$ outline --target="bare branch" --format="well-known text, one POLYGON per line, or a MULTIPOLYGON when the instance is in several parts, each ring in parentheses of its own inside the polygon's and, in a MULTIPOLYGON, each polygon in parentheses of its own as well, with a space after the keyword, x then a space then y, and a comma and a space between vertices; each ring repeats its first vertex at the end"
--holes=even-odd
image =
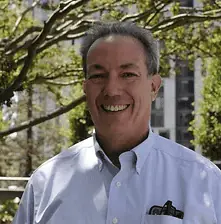
POLYGON ((34 78, 36 79, 31 80, 30 83, 33 84, 40 84, 48 82, 48 80, 53 80, 63 77, 61 78, 73 77, 71 78, 78 77, 80 76, 77 74, 72 74, 75 73, 82 72, 83 70, 82 68, 76 69, 66 69, 65 72, 65 76, 61 71, 59 74, 55 75, 55 72, 61 70, 62 72, 62 66, 59 67, 50 72, 44 76, 38 76, 34 78), (69 73, 71 73, 71 75, 66 75, 69 73))
MULTIPOLYGON (((150 13, 154 13, 156 11, 157 7, 158 7, 162 6, 162 2, 161 1, 158 5, 154 6, 151 8, 141 13, 137 13, 132 15, 128 15, 124 16, 121 20, 122 22, 124 21, 131 20, 135 22, 138 22, 144 19, 146 19, 152 14, 150 13)), ((171 4, 170 3, 173 1, 167 1, 169 2, 165 5, 171 4)), ((165 8, 164 4, 163 5, 165 8)))
POLYGON ((156 25, 151 28, 151 31, 154 32, 160 31, 160 32, 169 30, 180 26, 201 22, 214 20, 221 19, 221 14, 216 16, 200 15, 198 15, 182 14, 166 19, 160 22, 156 25))
POLYGON ((73 23, 73 20, 68 20, 70 21, 66 21, 61 25, 56 28, 56 31, 59 32, 63 30, 67 27, 73 23))
MULTIPOLYGON (((55 72, 60 70, 66 66, 60 66, 56 68, 55 69, 54 71, 50 72, 43 77, 40 77, 40 76, 36 78, 40 78, 46 80, 50 80, 59 78, 61 75, 62 74, 54 75, 55 72)), ((81 68, 77 68, 73 69, 68 69, 64 70, 67 72, 65 73, 69 73, 72 72, 70 73, 77 72, 81 72, 84 70, 81 68)))
POLYGON ((64 36, 63 40, 72 40, 77 39, 84 36, 85 32, 84 32, 77 34, 71 34, 71 31, 70 34, 69 33, 66 37, 64 36))
POLYGON ((14 81, 10 86, 0 93, 0 104, 4 102, 9 99, 13 95, 13 91, 17 91, 15 90, 20 87, 21 83, 25 80, 27 74, 31 66, 33 60, 36 54, 36 49, 43 43, 50 31, 56 20, 61 19, 72 10, 75 8, 79 7, 88 2, 90 0, 82 0, 74 1, 70 0, 70 1, 60 3, 60 7, 56 10, 55 11, 45 24, 45 25, 42 31, 29 48, 27 57, 25 59, 24 64, 19 74, 14 81))
POLYGON ((17 30, 19 26, 19 24, 20 24, 22 20, 28 12, 35 8, 40 2, 40 0, 35 0, 37 1, 33 2, 31 6, 29 7, 24 11, 22 13, 17 20, 14 27, 13 27, 12 31, 12 35, 14 35, 14 34, 17 30))
POLYGON ((5 53, 7 56, 12 55, 13 55, 19 51, 20 50, 27 50, 33 42, 36 37, 34 37, 34 38, 27 41, 21 45, 16 47, 14 47, 10 50, 5 53))
POLYGON ((71 20, 67 21, 61 25, 62 26, 57 27, 56 31, 60 31, 63 30, 77 21, 81 21, 82 20, 86 17, 95 13, 96 12, 101 11, 105 9, 106 11, 109 7, 113 8, 115 4, 119 2, 119 0, 115 0, 110 3, 105 4, 99 7, 89 10, 87 10, 83 9, 81 14, 76 17, 73 20, 73 15, 69 14, 71 15, 67 16, 68 17, 66 18, 71 20))
MULTIPOLYGON (((63 40, 67 40, 71 39, 73 40, 79 38, 83 36, 85 32, 91 25, 92 24, 98 22, 95 20, 83 20, 76 24, 79 25, 79 26, 74 28, 67 30, 63 31, 60 35, 57 35, 52 39, 44 43, 41 47, 36 50, 36 54, 38 54, 55 44, 63 40)), ((26 59, 28 56, 28 54, 26 54, 22 56, 16 61, 16 66, 18 66, 22 64, 26 59)))
POLYGON ((72 28, 68 30, 66 30, 59 35, 52 39, 48 41, 38 49, 37 50, 37 54, 41 52, 46 49, 62 40, 66 40, 66 37, 71 34, 73 39, 78 38, 84 35, 84 33, 91 25, 91 24, 95 23, 95 20, 84 20, 82 21, 81 21, 72 28), (78 25, 80 26, 77 26, 78 25))
POLYGON ((0 138, 1 138, 10 134, 21 131, 28 128, 32 127, 44 122, 52 119, 65 113, 66 113, 74 108, 80 104, 85 101, 86 97, 84 95, 73 101, 69 104, 58 109, 51 113, 44 116, 42 116, 38 118, 32 119, 28 121, 26 121, 20 125, 16 127, 11 128, 7 130, 3 131, 0 132, 0 138))
POLYGON ((33 26, 29 28, 26 31, 18 37, 14 39, 9 43, 5 46, 5 50, 6 52, 14 47, 20 42, 24 40, 26 37, 27 39, 27 36, 36 32, 38 32, 42 31, 42 27, 37 26, 33 26))
POLYGON ((50 46, 62 40, 68 40, 72 38, 78 38, 84 35, 84 31, 88 29, 90 24, 96 21, 94 20, 85 20, 85 18, 86 18, 94 13, 105 9, 106 10, 111 7, 112 8, 117 4, 115 3, 119 3, 119 0, 114 0, 114 1, 104 4, 103 5, 93 9, 87 10, 86 11, 84 7, 81 13, 80 13, 76 16, 75 14, 71 14, 67 15, 66 20, 61 23, 63 24, 58 25, 58 26, 51 35, 51 38, 47 37, 47 41, 51 39, 51 43, 50 43, 41 49, 44 49, 48 47, 46 46, 50 46), (77 31, 82 33, 79 33, 79 34, 75 31, 78 26, 86 24, 87 23, 88 23, 82 31, 77 31))
POLYGON ((54 85, 57 86, 66 86, 75 85, 81 83, 82 83, 83 80, 79 80, 81 79, 67 82, 61 82, 49 81, 45 81, 44 84, 54 85))
POLYGON ((167 6, 172 2, 168 2, 170 3, 166 3, 159 5, 161 4, 157 5, 161 7, 157 8, 156 9, 156 10, 154 14, 150 17, 148 21, 145 22, 145 27, 150 24, 150 23, 157 15, 159 13, 167 6))

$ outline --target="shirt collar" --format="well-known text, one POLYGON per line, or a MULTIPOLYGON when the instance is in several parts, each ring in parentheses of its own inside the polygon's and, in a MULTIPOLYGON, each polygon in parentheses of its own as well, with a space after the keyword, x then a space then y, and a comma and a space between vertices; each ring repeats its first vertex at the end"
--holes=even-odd
MULTIPOLYGON (((136 171, 139 175, 140 173, 142 168, 148 156, 150 151, 152 148, 154 141, 154 135, 150 126, 149 127, 149 133, 147 138, 141 143, 132 149, 131 150, 133 153, 135 157, 135 165, 136 171)), ((93 139, 95 151, 96 155, 98 159, 98 165, 99 171, 101 171, 103 167, 103 161, 105 160, 112 164, 113 164, 110 160, 106 155, 100 146, 96 139, 96 135, 94 130, 93 133, 93 139)), ((123 152, 122 154, 124 154, 123 152)))
POLYGON ((104 153, 103 149, 102 149, 97 141, 96 136, 95 130, 93 130, 93 135, 92 133, 93 139, 95 152, 98 159, 98 165, 99 171, 102 171, 103 167, 103 161, 105 160, 112 164, 112 163, 105 153, 104 153))
POLYGON ((147 138, 141 143, 132 149, 136 156, 136 170, 139 175, 141 173, 141 169, 143 168, 145 161, 147 158, 152 148, 154 141, 154 135, 152 131, 151 127, 149 127, 149 133, 147 138))

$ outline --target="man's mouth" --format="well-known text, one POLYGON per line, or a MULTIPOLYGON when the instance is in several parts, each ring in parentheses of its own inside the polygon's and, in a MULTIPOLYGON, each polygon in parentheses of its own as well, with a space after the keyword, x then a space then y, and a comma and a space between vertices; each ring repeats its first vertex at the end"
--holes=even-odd
POLYGON ((102 109, 107 112, 116 112, 125 110, 131 105, 127 104, 123 104, 125 105, 101 105, 102 109))

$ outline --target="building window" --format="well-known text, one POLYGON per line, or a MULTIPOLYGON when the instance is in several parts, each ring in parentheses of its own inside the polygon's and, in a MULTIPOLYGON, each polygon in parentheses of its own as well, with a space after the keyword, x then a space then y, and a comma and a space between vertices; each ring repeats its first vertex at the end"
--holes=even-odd
POLYGON ((195 81, 186 79, 182 79, 178 82, 177 83, 177 94, 180 95, 184 95, 186 96, 190 94, 194 94, 194 82, 195 81))
POLYGON ((177 60, 176 65, 180 70, 180 75, 179 73, 176 77, 176 141, 181 144, 189 148, 193 149, 193 147, 190 142, 193 138, 192 134, 188 131, 190 121, 194 119, 192 113, 194 109, 193 103, 194 101, 194 72, 188 68, 188 63, 187 61, 177 60))
POLYGON ((177 124, 180 126, 189 126, 189 123, 193 120, 193 116, 192 113, 188 112, 190 113, 180 112, 181 111, 177 112, 177 124))
POLYGON ((180 0, 180 5, 183 7, 193 7, 193 0, 180 0))
POLYGON ((177 100, 177 110, 183 110, 185 109, 189 110, 193 110, 194 109, 193 104, 194 100, 194 96, 191 96, 187 97, 179 97, 177 100))

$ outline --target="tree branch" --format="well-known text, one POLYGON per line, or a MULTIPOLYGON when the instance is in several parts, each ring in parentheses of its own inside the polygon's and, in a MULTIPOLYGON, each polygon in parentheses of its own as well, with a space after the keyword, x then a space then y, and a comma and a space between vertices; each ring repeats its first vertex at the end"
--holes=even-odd
POLYGON ((182 14, 166 19, 160 22, 156 25, 151 28, 150 28, 152 32, 161 31, 166 31, 180 26, 187 25, 191 23, 194 23, 208 21, 212 20, 221 19, 221 15, 214 16, 204 15, 195 15, 185 14, 182 14))
POLYGON ((91 15, 99 11, 101 11, 105 9, 106 11, 109 7, 113 8, 115 4, 119 2, 119 0, 115 0, 115 1, 110 2, 112 3, 107 3, 99 7, 89 10, 87 10, 83 9, 81 14, 73 19, 73 15, 66 16, 68 17, 66 18, 71 20, 67 21, 58 27, 57 27, 56 31, 60 31, 63 30, 74 23, 76 21, 81 21, 86 17, 91 15))
POLYGON ((58 86, 68 86, 77 84, 82 83, 83 80, 79 80, 81 79, 73 81, 67 82, 61 82, 49 81, 45 81, 44 84, 46 84, 58 86))
POLYGON ((18 27, 22 20, 28 12, 36 7, 40 2, 40 0, 35 0, 37 1, 33 2, 31 6, 29 7, 24 11, 22 13, 17 20, 14 27, 13 27, 12 31, 12 35, 15 35, 13 34, 17 31, 18 27))
POLYGON ((27 50, 33 42, 36 37, 34 37, 34 38, 27 41, 21 45, 16 47, 14 47, 10 50, 6 52, 6 54, 7 56, 12 55, 13 55, 19 51, 20 50, 27 50))
POLYGON ((65 77, 62 71, 62 68, 62 67, 59 68, 57 68, 56 71, 55 70, 49 73, 45 76, 38 76, 34 79, 30 81, 30 84, 42 84, 48 82, 48 80, 53 80, 63 77, 61 78, 73 77, 71 78, 78 77, 80 76, 77 74, 72 74, 75 72, 81 72, 83 71, 82 67, 81 69, 69 69, 65 70, 65 77), (59 74, 55 75, 55 73, 57 70, 61 70, 61 72, 59 74), (71 75, 66 75, 69 73, 71 73, 71 75))
POLYGON ((38 49, 37 50, 37 54, 48 48, 62 40, 66 40, 66 37, 71 34, 72 34, 72 37, 77 38, 78 38, 84 35, 84 32, 96 21, 94 20, 82 20, 70 29, 69 30, 65 30, 64 32, 52 39, 48 41, 38 49))
MULTIPOLYGON (((79 22, 79 26, 74 28, 67 30, 63 31, 60 35, 58 35, 46 42, 39 48, 36 50, 36 54, 38 54, 55 44, 63 40, 67 40, 71 39, 73 40, 82 37, 87 29, 91 26, 90 25, 96 22, 96 20, 83 20, 79 22)), ((18 66, 22 64, 26 59, 28 56, 28 54, 26 54, 22 56, 16 61, 16 66, 18 66)))
POLYGON ((151 8, 141 13, 137 13, 132 15, 128 15, 124 16, 121 20, 123 23, 123 21, 132 20, 134 22, 138 22, 142 20, 147 19, 152 13, 156 12, 157 9, 158 11, 163 5, 163 9, 166 5, 168 5, 172 2, 174 1, 170 0, 169 0, 165 3, 160 2, 156 5, 155 5, 151 8), (158 8, 159 6, 159 9, 158 8))
POLYGON ((11 128, 7 130, 3 131, 0 132, 0 138, 1 138, 10 134, 21 131, 28 128, 35 126, 46 121, 50 120, 71 110, 80 104, 85 101, 86 97, 84 95, 73 101, 69 104, 58 109, 51 113, 46 115, 47 116, 42 116, 38 118, 32 119, 28 121, 26 121, 20 125, 16 127, 11 128))
POLYGON ((88 2, 90 0, 79 0, 75 1, 69 0, 70 1, 62 2, 60 3, 60 7, 56 10, 55 11, 45 24, 45 25, 42 31, 32 44, 28 49, 28 54, 26 58, 25 59, 24 64, 19 74, 11 85, 0 93, 0 105, 6 101, 12 96, 14 91, 19 88, 21 84, 26 78, 26 76, 30 68, 36 54, 36 51, 37 47, 43 43, 51 29, 54 24, 56 20, 61 19, 72 10, 75 8, 79 7, 88 2))
MULTIPOLYGON (((26 31, 18 37, 13 40, 5 46, 5 51, 7 55, 7 51, 9 51, 9 50, 14 48, 18 43, 22 41, 29 35, 34 33, 35 32, 40 32, 42 29, 42 27, 37 26, 33 26, 29 28, 26 31)), ((8 54, 10 54, 9 52, 8 54)))
POLYGON ((148 21, 145 22, 145 27, 150 24, 150 23, 157 15, 159 13, 168 5, 172 2, 169 1, 169 3, 159 4, 160 5, 156 6, 156 10, 154 14, 154 15, 151 16, 148 21), (158 7, 160 8, 157 8, 158 7))

